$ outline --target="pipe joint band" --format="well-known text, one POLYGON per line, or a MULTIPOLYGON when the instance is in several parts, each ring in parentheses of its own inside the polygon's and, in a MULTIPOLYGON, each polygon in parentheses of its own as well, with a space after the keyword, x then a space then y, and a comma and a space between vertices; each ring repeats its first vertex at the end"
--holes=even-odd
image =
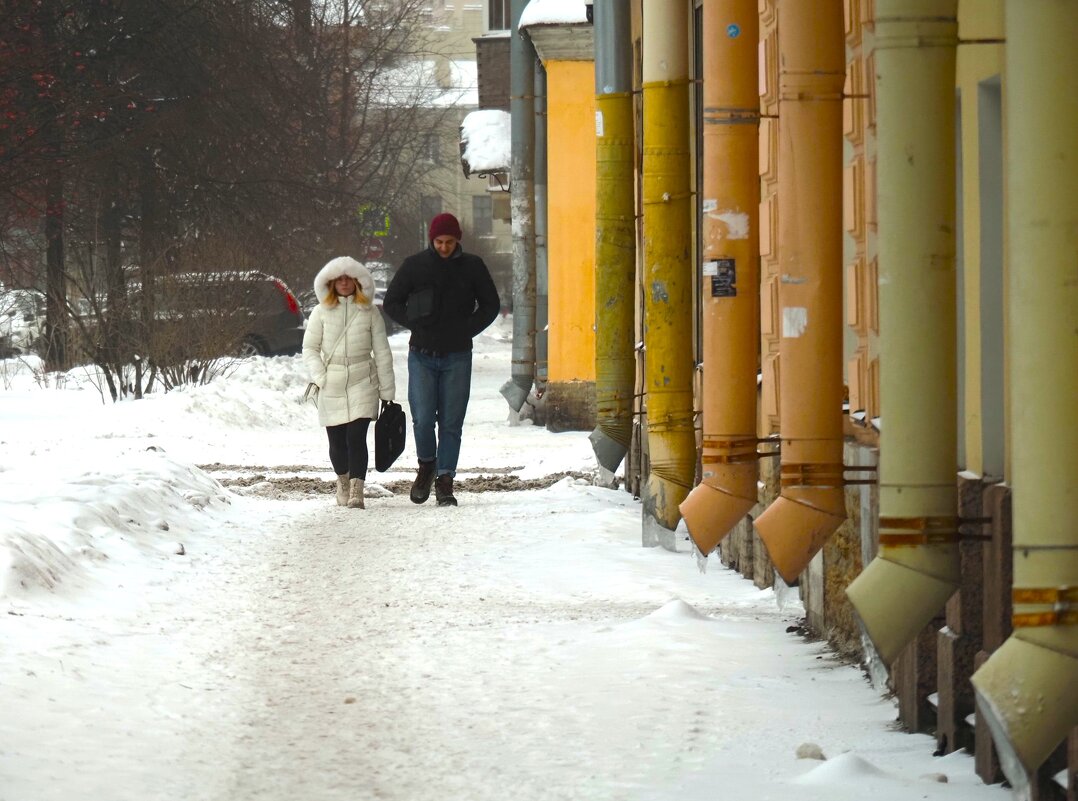
POLYGON ((1050 610, 1042 609, 1038 611, 1022 612, 1015 611, 1012 617, 1012 625, 1016 628, 1062 625, 1078 625, 1078 586, 1061 586, 1044 588, 1016 587, 1012 589, 1012 601, 1015 606, 1051 606, 1050 610))
POLYGON ((844 483, 842 463, 782 463, 780 469, 780 484, 783 488, 806 487, 842 487, 844 483))
POLYGON ((691 78, 686 77, 669 80, 655 81, 644 81, 641 86, 641 89, 646 92, 649 90, 659 90, 671 88, 688 87, 692 82, 691 78))
POLYGON ((938 34, 914 33, 893 35, 885 38, 881 41, 878 36, 874 43, 876 51, 895 50, 899 51, 922 50, 932 48, 948 48, 953 49, 958 46, 959 41, 956 33, 945 33, 938 34))
POLYGON ((808 72, 789 70, 779 72, 778 98, 780 102, 799 101, 803 102, 816 101, 842 101, 845 81, 845 69, 840 72, 813 71, 808 72))
POLYGON ((758 107, 705 107, 703 111, 703 120, 706 125, 746 124, 758 124, 760 117, 759 111, 758 107))
POLYGON ((874 21, 875 31, 874 47, 879 51, 886 50, 913 50, 929 48, 956 48, 959 42, 957 17, 953 15, 877 17, 874 21))
POLYGON ((705 435, 702 442, 703 448, 708 448, 732 450, 739 450, 748 449, 754 451, 758 440, 754 437, 719 438, 705 435))
POLYGON ((779 93, 779 101, 790 102, 838 102, 843 100, 844 96, 842 92, 816 92, 808 90, 804 90, 794 87, 779 93))
POLYGON ((681 432, 694 429, 694 418, 692 414, 670 414, 664 419, 658 419, 648 418, 647 430, 649 433, 681 432))
POLYGON ((756 449, 757 437, 743 437, 731 439, 726 439, 704 436, 702 445, 703 449, 701 460, 703 464, 740 464, 756 462, 758 456, 756 449))
POLYGON ((959 517, 952 516, 892 517, 882 515, 879 519, 880 531, 879 540, 881 546, 947 545, 958 543, 959 538, 959 517))
POLYGON ((759 457, 755 452, 748 454, 702 454, 701 461, 702 464, 723 465, 730 465, 750 463, 756 462, 759 457))

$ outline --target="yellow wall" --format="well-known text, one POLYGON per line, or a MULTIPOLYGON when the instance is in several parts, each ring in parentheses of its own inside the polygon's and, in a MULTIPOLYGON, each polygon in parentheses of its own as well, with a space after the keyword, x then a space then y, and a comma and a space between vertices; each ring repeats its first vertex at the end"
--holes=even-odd
MULTIPOLYGON (((979 272, 981 251, 979 160, 979 122, 977 100, 979 82, 1003 72, 1003 46, 999 44, 963 44, 958 48, 957 69, 957 84, 962 99, 961 108, 963 219, 959 221, 963 245, 965 332, 965 404, 960 420, 965 430, 965 469, 978 474, 983 474, 981 379, 981 285, 979 272)), ((1003 35, 1003 0, 961 0, 959 4, 959 34, 961 39, 1001 39, 1003 35)))
POLYGON ((546 62, 548 102, 548 232, 549 328, 548 336, 549 382, 595 381, 595 333, 593 329, 595 314, 594 256, 596 192, 596 172, 594 63, 590 61, 551 61, 546 62))

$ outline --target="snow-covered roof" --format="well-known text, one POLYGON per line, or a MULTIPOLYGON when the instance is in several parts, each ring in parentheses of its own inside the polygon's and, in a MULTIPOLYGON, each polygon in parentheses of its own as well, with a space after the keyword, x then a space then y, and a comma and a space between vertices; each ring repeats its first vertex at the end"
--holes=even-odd
POLYGON ((526 31, 534 46, 537 54, 545 65, 548 61, 589 60, 594 59, 593 25, 587 21, 586 4, 581 0, 531 0, 521 14, 519 28, 526 31))
POLYGON ((460 106, 478 106, 479 101, 478 96, 479 83, 478 74, 478 66, 476 60, 450 60, 449 67, 453 89, 446 92, 441 99, 444 104, 460 106), (455 100, 451 96, 453 92, 459 93, 455 100))
POLYGON ((521 30, 533 25, 569 24, 587 23, 586 12, 586 3, 582 0, 531 0, 522 12, 518 26, 521 30))
POLYGON ((511 154, 511 116, 507 111, 483 109, 471 112, 465 117, 461 125, 461 133, 462 165, 466 176, 475 173, 505 172, 509 170, 511 154))
POLYGON ((475 60, 457 60, 439 61, 435 59, 414 59, 382 72, 375 76, 372 89, 372 101, 375 105, 390 106, 404 106, 447 107, 454 106, 473 107, 478 105, 478 70, 475 60))

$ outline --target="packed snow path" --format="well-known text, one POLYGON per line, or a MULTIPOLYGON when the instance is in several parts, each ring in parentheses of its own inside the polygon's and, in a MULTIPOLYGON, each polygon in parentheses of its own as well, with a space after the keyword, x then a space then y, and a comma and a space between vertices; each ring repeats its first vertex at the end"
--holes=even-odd
MULTIPOLYGON (((370 474, 366 511, 334 507, 324 437, 302 397, 306 379, 298 358, 252 359, 226 378, 134 402, 101 405, 93 376, 67 375, 64 385, 44 385, 21 364, 0 365, 0 759, 0 801, 588 801, 753 801, 769 799, 1006 801, 1008 792, 981 784, 966 753, 933 759, 934 739, 897 731, 895 705, 870 686, 858 668, 838 662, 823 643, 806 641, 796 632, 805 612, 798 599, 759 589, 715 561, 703 575, 689 554, 641 548, 640 504, 626 493, 568 477, 548 487, 549 476, 589 474, 594 463, 586 432, 549 433, 538 426, 512 424, 498 388, 510 373, 512 320, 507 317, 477 339, 471 404, 465 429, 459 509, 415 506, 407 500, 411 447, 394 474, 370 474), (796 758, 800 745, 817 744, 827 761, 796 758), (50 437, 57 421, 78 421, 50 437)), ((400 388, 406 386, 406 335, 392 337, 400 388)))
POLYGON ((6 624, 35 630, 23 653, 3 655, 5 713, 0 724, 0 800, 43 799, 390 799, 404 801, 459 799, 703 799, 739 787, 733 798, 767 798, 767 790, 812 799, 863 799, 867 782, 887 798, 1006 798, 999 790, 976 785, 967 756, 932 760, 930 738, 892 731, 893 705, 879 697, 854 668, 836 663, 823 646, 786 632, 802 609, 778 610, 774 595, 721 568, 700 575, 689 557, 638 546, 639 506, 628 495, 567 480, 539 492, 462 494, 460 508, 415 507, 404 497, 369 499, 366 511, 336 508, 329 499, 280 502, 237 497, 228 524, 195 538, 185 550, 186 570, 138 588, 114 588, 140 598, 123 617, 99 620, 91 607, 85 617, 10 616, 6 624), (794 751, 805 741, 818 742, 831 761, 796 760, 794 751), (950 786, 921 777, 931 771, 951 773, 950 786))

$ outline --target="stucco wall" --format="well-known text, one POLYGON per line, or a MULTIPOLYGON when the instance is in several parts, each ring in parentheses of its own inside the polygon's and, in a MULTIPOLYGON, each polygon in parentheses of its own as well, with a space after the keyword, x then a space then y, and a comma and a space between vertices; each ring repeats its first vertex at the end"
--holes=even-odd
POLYGON ((549 382, 590 381, 595 380, 594 283, 594 251, 596 192, 595 110, 594 65, 592 61, 550 61, 546 63, 548 86, 548 209, 549 231, 548 245, 549 311, 549 382))
MULTIPOLYGON (((962 467, 978 475, 984 475, 984 416, 982 412, 982 329, 981 306, 982 220, 980 171, 981 155, 981 124, 978 99, 981 82, 1003 73, 1003 48, 1002 44, 971 43, 959 45, 957 61, 957 87, 960 109, 961 186, 960 254, 963 353, 961 355, 964 408, 960 411, 965 453, 959 455, 962 467)), ((962 41, 1001 39, 1003 35, 1003 0, 964 0, 959 5, 959 34, 962 41)))

